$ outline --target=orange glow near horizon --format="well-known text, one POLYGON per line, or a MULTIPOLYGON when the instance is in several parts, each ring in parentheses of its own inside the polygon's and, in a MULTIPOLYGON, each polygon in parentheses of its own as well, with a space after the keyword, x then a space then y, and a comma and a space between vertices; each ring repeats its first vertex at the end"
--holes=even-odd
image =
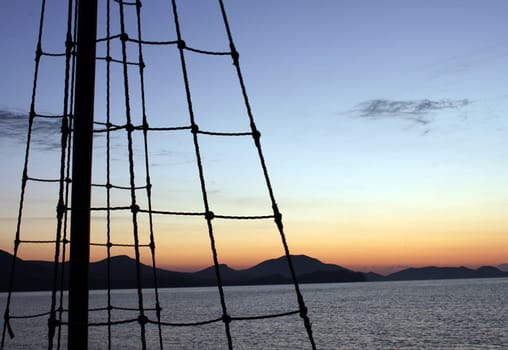
MULTIPOLYGON (((458 209, 443 211, 415 208, 410 211, 404 208, 360 209, 350 208, 348 215, 334 215, 330 212, 312 213, 311 209, 304 211, 300 208, 293 207, 284 218, 284 227, 291 253, 308 255, 324 262, 364 271, 369 269, 377 271, 396 266, 466 266, 497 265, 508 262, 508 224, 501 209, 481 212, 463 211, 458 209), (306 215, 298 216, 302 211, 306 215)), ((156 248, 156 262, 158 267, 180 271, 194 271, 211 266, 213 262, 206 223, 202 217, 172 217, 154 216, 154 224, 156 248)), ((283 256, 284 252, 279 234, 273 220, 244 221, 214 219, 213 226, 219 262, 238 269, 251 267, 265 260, 283 256)), ((55 230, 54 219, 34 219, 24 221, 22 228, 22 239, 50 240, 55 230)), ((113 243, 133 244, 130 214, 122 214, 114 217, 111 223, 113 243)), ((20 258, 31 260, 53 260, 53 245, 22 244, 19 253, 20 258)), ((101 216, 92 221, 91 242, 105 242, 106 221, 101 216)), ((139 237, 141 245, 149 243, 149 231, 146 217, 139 216, 139 237)), ((91 247, 91 262, 106 258, 106 247, 91 247)), ((135 256, 133 247, 113 247, 110 254, 135 256)), ((0 239, 0 248, 12 253, 12 239, 5 233, 0 239)), ((151 262, 149 247, 140 247, 141 261, 149 266, 151 262)), ((8 224, 14 228, 16 220, 9 220, 8 224)))
MULTIPOLYGON (((428 226, 414 228, 410 234, 403 223, 387 225, 374 229, 375 224, 350 225, 347 230, 339 224, 323 225, 322 231, 307 232, 306 225, 301 225, 297 222, 287 221, 286 232, 291 253, 295 255, 302 254, 316 258, 325 263, 337 264, 351 269, 363 271, 369 270, 382 271, 388 267, 399 266, 466 266, 497 265, 508 262, 508 238, 503 227, 496 228, 492 226, 481 231, 471 226, 467 230, 451 229, 447 232, 428 226)), ((266 260, 284 255, 284 251, 277 231, 272 222, 268 221, 236 235, 242 225, 237 222, 233 225, 217 222, 215 229, 216 245, 220 262, 237 269, 248 268, 266 260)), ((195 271, 213 265, 210 244, 206 230, 202 230, 205 225, 193 225, 187 233, 174 236, 160 235, 156 238, 156 262, 158 267, 179 271, 195 271)), ((52 245, 34 245, 22 244, 19 251, 19 257, 28 260, 53 260, 52 245)), ((91 247, 91 261, 96 261, 106 258, 106 247, 91 247)), ((134 256, 134 248, 114 247, 111 255, 123 255, 134 256)), ((149 247, 140 248, 142 262, 150 266, 149 247)), ((3 238, 0 249, 12 252, 3 238)), ((179 232, 183 232, 183 227, 179 227, 179 232)))

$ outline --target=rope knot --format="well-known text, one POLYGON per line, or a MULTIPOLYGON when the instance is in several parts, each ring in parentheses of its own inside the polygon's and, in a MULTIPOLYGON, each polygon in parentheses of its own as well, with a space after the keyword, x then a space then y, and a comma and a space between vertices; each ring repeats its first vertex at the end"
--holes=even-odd
POLYGON ((40 59, 43 54, 42 47, 40 43, 40 41, 37 46, 36 53, 35 61, 37 62, 41 60, 40 59))
POLYGON ((62 218, 65 212, 65 206, 62 200, 60 199, 58 202, 56 210, 57 212, 57 218, 60 219, 62 218))
POLYGON ((232 320, 231 316, 230 316, 226 314, 222 316, 222 321, 226 324, 230 324, 232 320))
POLYGON ((274 220, 280 232, 281 231, 283 230, 282 214, 280 212, 276 203, 275 202, 272 206, 274 214, 274 220))
POLYGON ((305 305, 301 305, 300 307, 300 311, 299 313, 301 318, 307 318, 307 315, 308 311, 306 306, 305 305))
POLYGON ((140 208, 137 204, 133 204, 132 206, 131 204, 131 212, 135 214, 138 212, 139 212, 140 208))
POLYGON ((259 140, 261 136, 261 133, 256 129, 254 130, 253 130, 252 134, 257 144, 258 142, 259 144, 259 140))
POLYGON ((22 176, 22 182, 23 186, 25 186, 27 181, 28 181, 28 176, 27 169, 24 169, 22 176))
POLYGON ((231 54, 233 61, 233 65, 238 66, 239 64, 239 52, 238 52, 233 44, 230 44, 231 54))
POLYGON ((66 48, 70 51, 73 48, 74 44, 73 39, 72 41, 72 37, 69 32, 67 35, 67 36, 65 44, 66 48))
POLYGON ((199 128, 197 124, 193 124, 191 127, 191 131, 193 134, 197 134, 199 132, 199 128))
POLYGON ((279 210, 278 206, 275 204, 273 204, 272 207, 274 214, 274 218, 276 222, 282 221, 282 215, 279 210))
POLYGON ((260 141, 261 134, 254 123, 251 123, 250 128, 251 126, 252 134, 256 147, 261 148, 260 141))
POLYGON ((148 318, 144 315, 139 315, 138 319, 138 323, 141 325, 144 325, 148 323, 148 318))
POLYGON ((121 41, 124 41, 125 42, 129 40, 128 34, 127 33, 123 33, 119 35, 121 36, 120 37, 121 41))
POLYGON ((126 123, 126 130, 129 132, 133 132, 135 129, 134 125, 132 123, 128 123, 127 125, 126 123))
POLYGON ((212 211, 207 211, 205 214, 205 218, 210 221, 214 219, 214 212, 212 211))
POLYGON ((146 115, 143 119, 142 127, 144 131, 148 131, 149 129, 149 125, 146 117, 146 115))
POLYGON ((177 47, 181 50, 185 49, 186 48, 186 44, 184 40, 178 40, 177 45, 177 47))

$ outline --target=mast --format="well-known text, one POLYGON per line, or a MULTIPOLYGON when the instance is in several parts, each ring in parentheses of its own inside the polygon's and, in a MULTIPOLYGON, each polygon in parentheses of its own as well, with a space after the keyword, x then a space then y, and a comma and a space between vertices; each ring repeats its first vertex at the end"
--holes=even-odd
POLYGON ((97 21, 97 0, 79 0, 78 5, 78 26, 75 91, 74 128, 72 168, 72 188, 70 236, 71 240, 70 251, 70 260, 68 349, 77 350, 86 350, 88 346, 88 299, 89 287, 88 283, 89 265, 90 218, 93 132, 94 106, 96 43, 97 21))

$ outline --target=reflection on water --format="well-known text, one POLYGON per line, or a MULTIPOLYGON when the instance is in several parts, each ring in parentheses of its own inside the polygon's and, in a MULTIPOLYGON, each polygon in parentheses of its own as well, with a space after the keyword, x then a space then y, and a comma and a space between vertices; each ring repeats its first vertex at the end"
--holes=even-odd
MULTIPOLYGON (((508 349, 508 279, 483 279, 479 280, 465 280, 355 283, 302 285, 302 290, 308 306, 318 349, 508 349)), ((231 326, 235 349, 310 349, 303 324, 298 315, 273 319, 254 321, 234 321, 231 326)), ((228 312, 233 316, 251 316, 297 310, 297 304, 292 286, 257 286, 225 287, 228 312)), ((160 299, 163 307, 162 320, 168 322, 191 322, 218 318, 222 314, 216 288, 160 289, 160 299)), ((223 324, 220 322, 196 327, 163 327, 164 349, 225 349, 227 344, 223 324)), ((6 349, 47 349, 46 317, 26 320, 11 320, 17 338, 7 340, 6 349)), ((45 312, 50 308, 50 293, 44 292, 14 293, 11 314, 21 314, 45 312)), ((137 349, 141 347, 139 326, 136 322, 112 327, 112 349, 137 349)), ((112 305, 135 308, 138 304, 136 290, 118 290, 112 292, 112 305)), ((90 349, 107 349, 107 327, 90 327, 90 349)), ((159 349, 157 325, 147 325, 148 349, 159 349)), ((91 291, 91 308, 107 306, 106 291, 91 291)), ((137 312, 114 310, 112 320, 137 319, 137 312)), ((107 321, 106 311, 92 313, 90 318, 94 323, 107 321)), ((143 302, 146 309, 154 306, 153 291, 146 291, 143 302)), ((6 294, 0 294, 0 306, 4 307, 6 294)), ((155 312, 147 311, 147 316, 155 321, 155 312)), ((66 336, 64 331, 61 336, 63 349, 66 336)))

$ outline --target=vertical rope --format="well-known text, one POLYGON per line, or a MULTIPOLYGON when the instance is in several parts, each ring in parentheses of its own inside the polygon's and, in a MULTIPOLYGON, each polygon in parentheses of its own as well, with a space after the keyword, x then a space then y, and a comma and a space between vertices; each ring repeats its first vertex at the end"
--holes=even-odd
POLYGON ((125 103, 125 107, 127 123, 128 152, 129 162, 130 187, 132 220, 136 266, 137 286, 139 314, 138 320, 141 330, 141 337, 142 349, 146 350, 146 335, 145 326, 147 322, 147 318, 144 312, 143 297, 141 281, 139 244, 138 225, 137 216, 139 209, 136 200, 136 191, 135 178, 132 134, 135 130, 132 122, 130 104, 128 72, 128 68, 127 49, 126 45, 128 37, 125 27, 124 1, 118 0, 120 13, 121 38, 122 60, 124 85, 125 103))
POLYGON ((221 276, 217 250, 216 247, 212 221, 215 215, 210 211, 201 156, 198 139, 199 128, 195 121, 188 76, 184 51, 185 47, 185 43, 182 38, 176 3, 176 0, 172 0, 173 13, 178 42, 178 46, 183 77, 185 86, 188 111, 191 124, 191 131, 193 136, 193 140, 200 182, 205 214, 214 264, 214 267, 223 315, 222 319, 225 326, 225 330, 229 349, 233 348, 230 326, 231 318, 228 314, 227 309, 221 276))
POLYGON ((150 249, 154 284, 156 316, 157 317, 158 333, 160 349, 163 350, 163 345, 161 321, 161 309, 159 299, 159 295, 157 274, 155 256, 155 240, 153 226, 152 203, 151 189, 152 187, 150 176, 149 162, 148 131, 148 122, 146 112, 145 84, 144 77, 144 70, 145 66, 142 47, 141 24, 141 10, 142 4, 140 0, 136 0, 137 35, 138 42, 139 64, 139 72, 141 95, 143 123, 143 132, 144 154, 146 178, 146 188, 148 209, 150 249))
POLYGON ((42 55, 42 37, 45 15, 46 1, 42 0, 41 5, 36 54, 35 59, 35 66, 30 109, 28 130, 23 169, 22 181, 15 236, 13 255, 9 280, 9 289, 7 297, 6 308, 4 314, 4 320, 1 343, 1 347, 4 347, 6 332, 8 331, 10 338, 15 337, 10 324, 10 306, 13 288, 17 256, 20 242, 22 215, 26 188, 28 177, 28 165, 30 150, 33 123, 35 116, 35 103, 37 88, 38 77, 39 73, 40 59, 42 55))
POLYGON ((110 106, 111 100, 111 27, 111 1, 107 0, 106 7, 106 30, 107 34, 106 51, 106 126, 107 130, 106 135, 106 200, 107 208, 106 215, 107 263, 107 317, 108 323, 107 327, 108 341, 108 350, 112 350, 112 331, 111 327, 112 315, 111 292, 111 250, 112 246, 111 237, 111 156, 111 110, 110 106))
POLYGON ((257 150, 272 205, 276 225, 278 229, 287 260, 292 279, 297 297, 297 301, 300 309, 300 315, 302 318, 310 341, 313 349, 316 348, 310 320, 307 313, 307 309, 297 280, 289 249, 283 227, 282 216, 277 205, 269 176, 260 141, 260 134, 255 124, 253 115, 244 81, 239 62, 239 54, 236 49, 234 44, 232 35, 224 5, 223 0, 218 0, 229 42, 234 66, 235 66, 250 123, 252 134, 257 150))
MULTIPOLYGON (((63 237, 62 242, 63 244, 61 257, 60 284, 60 294, 58 312, 58 326, 57 349, 61 349, 62 319, 64 310, 63 305, 64 300, 65 278, 65 267, 66 249, 69 242, 67 237, 68 231, 68 211, 65 210, 64 215, 63 237)), ((74 110, 75 74, 76 55, 75 54, 75 46, 73 46, 73 50, 71 52, 71 66, 70 70, 71 74, 69 105, 68 111, 69 114, 68 129, 71 137, 72 135, 73 123, 73 118, 72 111, 74 110)), ((64 199, 65 208, 67 208, 69 201, 71 180, 70 179, 72 141, 72 137, 67 138, 67 157, 65 185, 65 201, 64 199)), ((76 44, 77 34, 77 26, 74 26, 71 41, 76 44)), ((77 18, 77 6, 74 2, 74 10, 72 23, 76 24, 77 18)))
MULTIPOLYGON (((64 100, 63 109, 63 115, 61 125, 61 151, 60 166, 59 189, 57 209, 57 223, 54 260, 53 269, 53 284, 51 300, 50 316, 48 322, 48 350, 52 350, 55 333, 55 328, 58 324, 56 318, 56 295, 58 287, 57 280, 59 270, 60 250, 62 231, 64 224, 64 216, 67 206, 65 193, 66 188, 67 160, 67 155, 66 151, 68 142, 68 137, 70 133, 68 125, 69 123, 68 119, 70 99, 70 87, 71 63, 72 53, 74 46, 72 34, 72 26, 73 0, 68 0, 67 23, 67 28, 65 45, 66 49, 65 56, 64 100)), ((65 268, 62 263, 61 268, 65 268)))

